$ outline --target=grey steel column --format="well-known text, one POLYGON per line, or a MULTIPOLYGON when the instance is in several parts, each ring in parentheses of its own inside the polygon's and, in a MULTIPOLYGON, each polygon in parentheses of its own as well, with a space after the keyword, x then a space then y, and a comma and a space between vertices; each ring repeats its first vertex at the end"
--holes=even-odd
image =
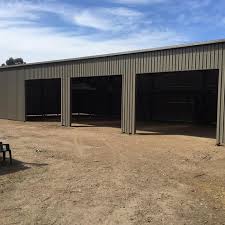
POLYGON ((25 81, 22 73, 18 73, 19 77, 18 76, 17 86, 18 84, 17 97, 17 117, 19 121, 26 121, 26 104, 25 87, 25 81))
POLYGON ((63 77, 61 80, 61 120, 62 126, 67 126, 67 127, 71 126, 71 115, 72 117, 71 110, 71 78, 69 77, 63 77))
POLYGON ((122 132, 128 134, 135 134, 136 132, 136 123, 135 110, 136 86, 136 75, 135 73, 131 73, 129 74, 124 74, 122 77, 122 117, 121 115, 122 121, 121 120, 122 128, 122 132))
POLYGON ((225 126, 225 118, 224 120, 225 112, 225 106, 224 102, 225 100, 224 96, 225 92, 225 49, 222 49, 222 47, 219 51, 219 72, 218 91, 218 98, 217 117, 217 128, 216 141, 217 145, 220 145, 225 143, 225 134, 224 130, 225 126))

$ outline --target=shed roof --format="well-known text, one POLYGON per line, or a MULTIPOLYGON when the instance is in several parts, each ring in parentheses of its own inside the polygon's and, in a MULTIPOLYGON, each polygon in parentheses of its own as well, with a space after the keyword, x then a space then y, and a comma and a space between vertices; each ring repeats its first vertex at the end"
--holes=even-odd
POLYGON ((48 61, 37 62, 24 64, 14 65, 10 66, 0 67, 0 69, 7 69, 19 67, 24 67, 40 65, 56 63, 70 62, 75 61, 85 60, 102 58, 109 57, 126 55, 133 54, 143 53, 157 51, 165 50, 182 48, 199 46, 204 45, 209 45, 214 44, 225 43, 225 39, 217 39, 219 40, 215 40, 202 42, 188 43, 177 45, 168 46, 155 48, 151 48, 138 50, 121 52, 115 53, 106 54, 96 55, 81 57, 64 59, 48 61))

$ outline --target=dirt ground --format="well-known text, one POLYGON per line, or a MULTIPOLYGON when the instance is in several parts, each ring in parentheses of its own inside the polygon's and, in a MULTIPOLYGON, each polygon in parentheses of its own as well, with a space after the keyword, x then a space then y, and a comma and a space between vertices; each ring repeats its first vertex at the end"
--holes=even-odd
POLYGON ((12 146, 14 159, 12 167, 7 163, 0 162, 0 225, 13 224, 34 225, 112 225, 116 224, 127 225, 145 225, 149 224, 158 225, 164 224, 169 225, 184 225, 225 224, 225 148, 215 146, 215 128, 209 127, 202 127, 180 124, 153 124, 147 127, 142 127, 135 136, 124 135, 116 124, 99 122, 95 124, 75 124, 69 128, 61 127, 59 123, 53 122, 25 122, 27 123, 0 120, 0 140, 8 143, 12 146))

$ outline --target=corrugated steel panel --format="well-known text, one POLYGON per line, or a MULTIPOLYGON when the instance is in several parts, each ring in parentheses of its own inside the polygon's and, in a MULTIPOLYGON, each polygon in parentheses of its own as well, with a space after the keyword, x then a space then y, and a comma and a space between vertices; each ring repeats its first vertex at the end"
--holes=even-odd
POLYGON ((10 72, 6 71, 2 72, 0 70, 0 118, 3 119, 7 119, 8 117, 8 93, 7 95, 8 91, 8 73, 10 72))
POLYGON ((7 94, 8 98, 8 119, 13 120, 17 120, 17 86, 18 88, 17 79, 17 70, 13 71, 11 69, 7 75, 8 77, 8 90, 7 94))

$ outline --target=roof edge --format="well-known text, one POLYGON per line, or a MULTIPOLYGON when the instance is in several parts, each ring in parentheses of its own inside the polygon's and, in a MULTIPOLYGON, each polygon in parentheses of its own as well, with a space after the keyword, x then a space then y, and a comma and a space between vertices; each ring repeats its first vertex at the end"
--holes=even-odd
POLYGON ((162 47, 153 48, 143 49, 138 50, 121 52, 115 53, 103 54, 88 56, 73 58, 64 59, 48 61, 43 61, 31 63, 16 65, 1 67, 0 66, 0 70, 4 70, 8 69, 25 67, 41 65, 48 64, 59 63, 76 61, 92 59, 104 58, 107 57, 120 56, 125 55, 142 53, 158 51, 173 49, 183 48, 190 47, 200 46, 214 44, 225 43, 225 39, 217 39, 219 40, 214 40, 201 42, 185 43, 184 44, 174 45, 162 47))

